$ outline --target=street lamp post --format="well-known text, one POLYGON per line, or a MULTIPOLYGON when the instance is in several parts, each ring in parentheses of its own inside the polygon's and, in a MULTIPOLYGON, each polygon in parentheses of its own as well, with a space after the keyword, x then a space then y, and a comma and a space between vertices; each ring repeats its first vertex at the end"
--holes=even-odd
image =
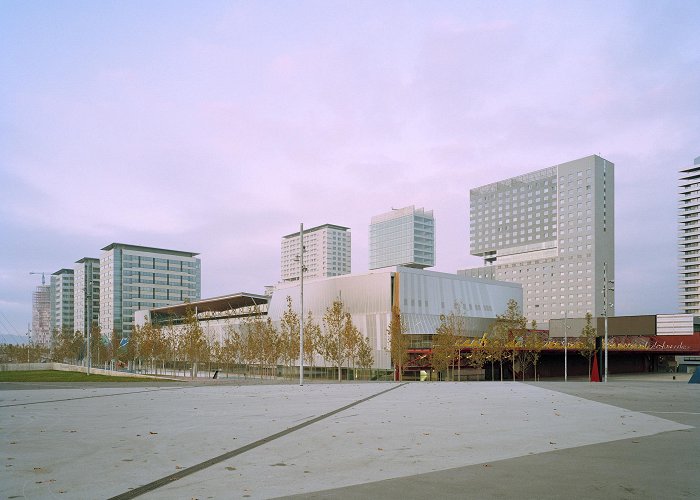
POLYGON ((607 263, 603 262, 603 294, 604 332, 604 382, 607 383, 609 370, 608 369, 608 305, 612 306, 614 304, 609 304, 608 292, 614 291, 614 280, 607 280, 607 263))
POLYGON ((300 267, 300 306, 301 310, 300 315, 300 341, 299 354, 300 358, 299 381, 299 385, 303 387, 304 375, 304 304, 303 300, 304 296, 304 261, 303 257, 304 253, 303 232, 303 222, 300 225, 300 251, 299 255, 300 267))
MULTIPOLYGON (((86 372, 88 376, 90 375, 91 365, 91 336, 92 306, 92 277, 91 275, 92 269, 90 269, 90 274, 88 278, 87 286, 87 290, 85 294, 85 297, 88 302, 87 307, 87 316, 88 314, 86 331, 87 333, 87 363, 86 372)), ((85 264, 85 268, 87 268, 87 264, 85 264)))
POLYGON ((568 381, 568 322, 568 311, 565 312, 564 325, 564 374, 565 382, 568 381))

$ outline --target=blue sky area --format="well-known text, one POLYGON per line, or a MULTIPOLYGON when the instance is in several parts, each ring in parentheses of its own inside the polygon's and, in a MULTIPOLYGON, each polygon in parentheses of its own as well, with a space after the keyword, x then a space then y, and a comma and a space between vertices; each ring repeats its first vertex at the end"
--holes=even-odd
POLYGON ((443 2, 276 1, 272 2, 160 1, 78 2, 0 1, 0 334, 24 333, 31 318, 31 292, 41 279, 29 271, 53 272, 87 256, 99 257, 100 249, 113 241, 201 252, 204 297, 244 290, 257 293, 279 280, 280 238, 304 225, 337 224, 352 228, 352 272, 367 270, 369 218, 393 207, 412 205, 434 210, 437 229, 437 270, 451 272, 481 263, 469 254, 469 188, 597 153, 616 164, 616 303, 618 315, 677 312, 677 172, 700 155, 700 5, 699 1, 443 2))

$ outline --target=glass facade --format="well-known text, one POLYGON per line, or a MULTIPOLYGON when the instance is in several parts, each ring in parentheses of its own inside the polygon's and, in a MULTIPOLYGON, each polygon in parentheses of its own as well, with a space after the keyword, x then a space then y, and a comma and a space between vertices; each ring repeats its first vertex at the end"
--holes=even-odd
POLYGON ((96 324, 99 320, 99 284, 100 278, 99 259, 86 257, 76 262, 74 269, 74 329, 84 334, 88 331, 88 324, 91 318, 92 324, 96 324))
POLYGON ((201 272, 200 261, 194 253, 118 244, 112 244, 104 249, 100 262, 100 324, 104 336, 114 331, 124 337, 129 336, 133 328, 135 311, 199 300, 201 296, 201 272))
POLYGON ((51 301, 51 328, 52 332, 61 332, 64 330, 73 331, 74 325, 74 271, 71 269, 62 269, 52 274, 50 295, 51 301))
POLYGON ((376 269, 394 266, 402 266, 418 268, 431 267, 435 265, 435 224, 432 211, 427 211, 410 206, 405 208, 379 215, 372 218, 369 233, 370 269, 376 269))

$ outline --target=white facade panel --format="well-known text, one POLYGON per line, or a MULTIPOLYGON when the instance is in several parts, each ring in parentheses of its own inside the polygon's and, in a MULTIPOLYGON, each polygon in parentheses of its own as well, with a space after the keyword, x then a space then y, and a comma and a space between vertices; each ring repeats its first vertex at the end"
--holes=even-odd
MULTIPOLYGON (((304 265, 305 269, 304 278, 308 280, 344 275, 351 273, 351 231, 346 227, 328 224, 304 230, 304 265)), ((281 245, 281 281, 298 281, 300 277, 300 236, 298 232, 283 237, 281 245)))
POLYGON ((696 158, 695 166, 680 171, 679 192, 679 213, 678 217, 679 241, 679 292, 680 312, 687 314, 700 314, 700 158, 696 158))
POLYGON ((674 314, 672 315, 657 315, 657 335, 692 335, 694 331, 695 316, 691 314, 674 314))
MULTIPOLYGON (((602 293, 605 267, 607 280, 614 280, 614 165, 601 157, 594 155, 470 190, 470 253, 484 257, 485 267, 463 270, 457 274, 520 283, 523 287, 523 314, 542 328, 546 328, 550 318, 584 316, 588 311, 597 317, 605 314, 602 293)), ((607 305, 607 315, 614 316, 614 301, 611 296, 607 305)))
MULTIPOLYGON (((475 336, 481 336, 495 316, 506 311, 508 300, 513 299, 522 306, 522 287, 517 284, 476 279, 450 274, 403 267, 397 267, 361 275, 351 275, 312 281, 304 285, 304 312, 311 310, 315 321, 320 325, 325 312, 337 298, 343 301, 345 310, 351 314, 354 323, 374 348, 375 368, 390 368, 387 331, 391 318, 391 308, 397 295, 402 316, 406 324, 408 334, 430 335, 434 333, 440 322, 440 315, 450 313, 458 303, 467 321, 468 334, 475 336)), ((299 308, 300 288, 298 283, 281 284, 274 292, 269 305, 268 315, 275 322, 279 321, 287 306, 286 297, 291 297, 294 308, 299 308)))

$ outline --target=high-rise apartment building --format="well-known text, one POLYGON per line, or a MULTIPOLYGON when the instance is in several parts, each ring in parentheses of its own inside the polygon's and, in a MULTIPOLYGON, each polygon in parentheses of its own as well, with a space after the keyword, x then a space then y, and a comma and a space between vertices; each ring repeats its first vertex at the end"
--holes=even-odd
POLYGON ((700 314, 700 157, 694 159, 694 166, 680 170, 679 195, 679 245, 680 275, 679 286, 680 312, 686 314, 700 314))
POLYGON ((99 304, 100 300, 99 293, 99 281, 100 277, 99 266, 99 259, 86 257, 77 261, 74 267, 74 329, 85 334, 88 332, 88 325, 98 324, 99 318, 99 304))
POLYGON ((133 329, 134 314, 135 310, 148 309, 201 299, 201 265, 196 253, 116 243, 104 247, 100 260, 100 326, 102 334, 107 336, 114 332, 123 337, 128 337, 133 329))
POLYGON ((66 331, 73 332, 74 324, 74 271, 71 269, 61 269, 51 275, 50 303, 51 311, 51 331, 60 333, 66 331))
MULTIPOLYGON (((529 320, 536 320, 539 326, 546 327, 551 318, 582 317, 589 311, 596 317, 604 314, 604 280, 613 281, 615 273, 614 252, 614 165, 605 159, 594 155, 472 189, 470 193, 470 253, 484 258, 484 267, 459 271, 463 275, 520 283, 524 293, 523 311, 529 320)), ((614 302, 607 291, 607 315, 614 316, 614 302)))
MULTIPOLYGON (((312 279, 343 275, 351 273, 351 234, 349 228, 330 224, 326 224, 308 229, 304 229, 304 255, 305 279, 312 279)), ((281 244, 281 275, 282 281, 295 281, 300 279, 300 231, 283 237, 281 244)))
POLYGON ((32 295, 32 315, 31 342, 36 345, 40 345, 46 347, 51 347, 52 332, 51 331, 51 285, 38 285, 32 295))
POLYGON ((372 217, 369 232, 369 269, 376 269, 394 266, 401 266, 424 269, 435 265, 435 223, 432 210, 427 211, 422 208, 417 209, 413 206, 409 206, 372 217))

